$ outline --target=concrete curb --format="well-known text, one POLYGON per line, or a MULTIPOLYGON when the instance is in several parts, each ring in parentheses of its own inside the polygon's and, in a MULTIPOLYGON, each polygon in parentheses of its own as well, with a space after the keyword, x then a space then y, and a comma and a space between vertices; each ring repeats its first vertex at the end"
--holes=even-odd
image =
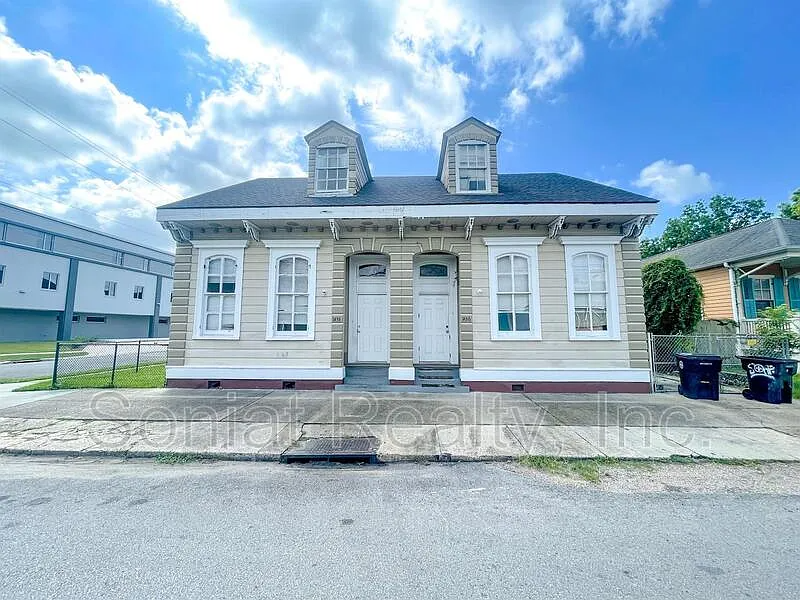
MULTIPOLYGON (((611 456, 603 454, 580 456, 561 456, 548 454, 498 455, 464 455, 442 454, 438 455, 390 454, 377 453, 378 464, 388 464, 405 462, 424 463, 503 462, 514 462, 526 457, 541 457, 568 460, 614 459, 620 462, 633 461, 647 461, 668 463, 675 457, 722 462, 729 461, 737 461, 759 463, 783 463, 788 464, 800 462, 800 459, 788 458, 764 458, 760 459, 742 458, 722 458, 699 454, 678 454, 667 457, 662 455, 644 456, 611 456)), ((280 462, 281 453, 200 452, 137 450, 122 451, 110 450, 30 449, 0 448, 0 455, 15 456, 74 458, 154 459, 164 456, 185 457, 195 460, 203 460, 241 462, 280 462)))

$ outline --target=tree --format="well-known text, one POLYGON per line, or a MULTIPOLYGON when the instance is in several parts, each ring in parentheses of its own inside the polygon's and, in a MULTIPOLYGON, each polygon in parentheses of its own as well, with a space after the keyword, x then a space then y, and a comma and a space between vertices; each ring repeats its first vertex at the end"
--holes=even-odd
POLYGON ((781 217, 799 220, 800 218, 800 188, 797 188, 791 195, 787 203, 782 203, 779 208, 781 217))
POLYGON ((669 219, 662 235, 656 238, 643 240, 641 244, 642 257, 644 258, 760 222, 773 216, 766 209, 764 199, 738 199, 731 196, 714 195, 707 203, 700 201, 684 207, 680 216, 669 219))
POLYGON ((644 266, 642 272, 644 303, 647 330, 652 333, 670 335, 691 333, 701 319, 702 288, 695 277, 681 260, 676 258, 667 258, 644 266))

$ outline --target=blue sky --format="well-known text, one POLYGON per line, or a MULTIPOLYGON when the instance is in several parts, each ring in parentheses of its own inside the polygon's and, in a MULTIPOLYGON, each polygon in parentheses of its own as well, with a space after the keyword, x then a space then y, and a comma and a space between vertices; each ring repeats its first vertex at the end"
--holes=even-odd
POLYGON ((552 0, 493 3, 471 0, 377 2, 328 0, 325 4, 221 0, 40 1, 35 4, 0 0, 0 84, 84 137, 79 139, 0 90, 0 115, 16 128, 0 121, 0 199, 166 248, 171 242, 154 221, 154 205, 252 177, 301 175, 305 164, 302 135, 331 117, 341 120, 362 132, 374 175, 435 173, 440 132, 471 113, 501 129, 500 172, 559 171, 648 194, 661 199, 661 216, 648 234, 656 234, 686 203, 715 193, 764 198, 773 209, 800 185, 800 72, 800 49, 795 39, 800 7, 789 1, 699 0, 552 0), (22 133, 20 129, 59 150, 61 154, 22 133), (101 146, 105 154, 85 143, 86 138, 101 146))

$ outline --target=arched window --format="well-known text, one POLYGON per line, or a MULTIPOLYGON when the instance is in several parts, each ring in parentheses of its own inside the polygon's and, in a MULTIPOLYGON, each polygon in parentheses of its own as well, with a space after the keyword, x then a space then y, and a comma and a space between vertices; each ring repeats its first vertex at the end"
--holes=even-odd
POLYGON ((306 258, 299 256, 288 256, 278 260, 277 297, 277 309, 276 328, 278 332, 308 331, 309 293, 309 262, 306 258))
POLYGON ((528 257, 517 254, 508 254, 496 258, 496 265, 497 328, 499 332, 528 332, 531 328, 530 310, 531 302, 530 269, 528 257))
MULTIPOLYGON (((544 237, 485 237, 484 242, 488 249, 490 332, 491 340, 540 340, 542 331, 538 271, 539 265, 538 248, 544 237)), ((477 290, 477 294, 481 294, 482 290, 477 290)))
POLYGON ((376 264, 367 264, 358 267, 358 277, 386 278, 386 265, 376 264))
POLYGON ((585 252, 575 255, 572 259, 572 276, 573 304, 575 328, 576 332, 595 332, 608 330, 608 273, 606 257, 602 254, 591 252, 585 252))
POLYGON ((203 288, 203 330, 208 333, 220 333, 233 332, 235 328, 235 322, 237 286, 237 262, 232 256, 212 256, 205 261, 205 274, 203 288))
POLYGON ((448 277, 448 266, 445 264, 424 264, 419 267, 419 277, 448 277))

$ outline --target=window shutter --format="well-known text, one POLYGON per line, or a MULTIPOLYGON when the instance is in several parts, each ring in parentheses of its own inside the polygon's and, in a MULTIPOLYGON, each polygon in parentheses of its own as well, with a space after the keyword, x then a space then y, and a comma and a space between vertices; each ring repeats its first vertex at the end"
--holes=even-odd
POLYGON ((772 281, 773 283, 773 289, 775 302, 775 306, 785 305, 785 300, 783 279, 780 277, 774 277, 772 281))
POLYGON ((741 282, 744 310, 744 316, 748 319, 756 318, 757 312, 753 289, 753 284, 751 279, 747 277, 742 277, 741 282))
POLYGON ((789 306, 791 310, 800 310, 800 278, 796 277, 790 277, 788 280, 788 286, 789 306))

